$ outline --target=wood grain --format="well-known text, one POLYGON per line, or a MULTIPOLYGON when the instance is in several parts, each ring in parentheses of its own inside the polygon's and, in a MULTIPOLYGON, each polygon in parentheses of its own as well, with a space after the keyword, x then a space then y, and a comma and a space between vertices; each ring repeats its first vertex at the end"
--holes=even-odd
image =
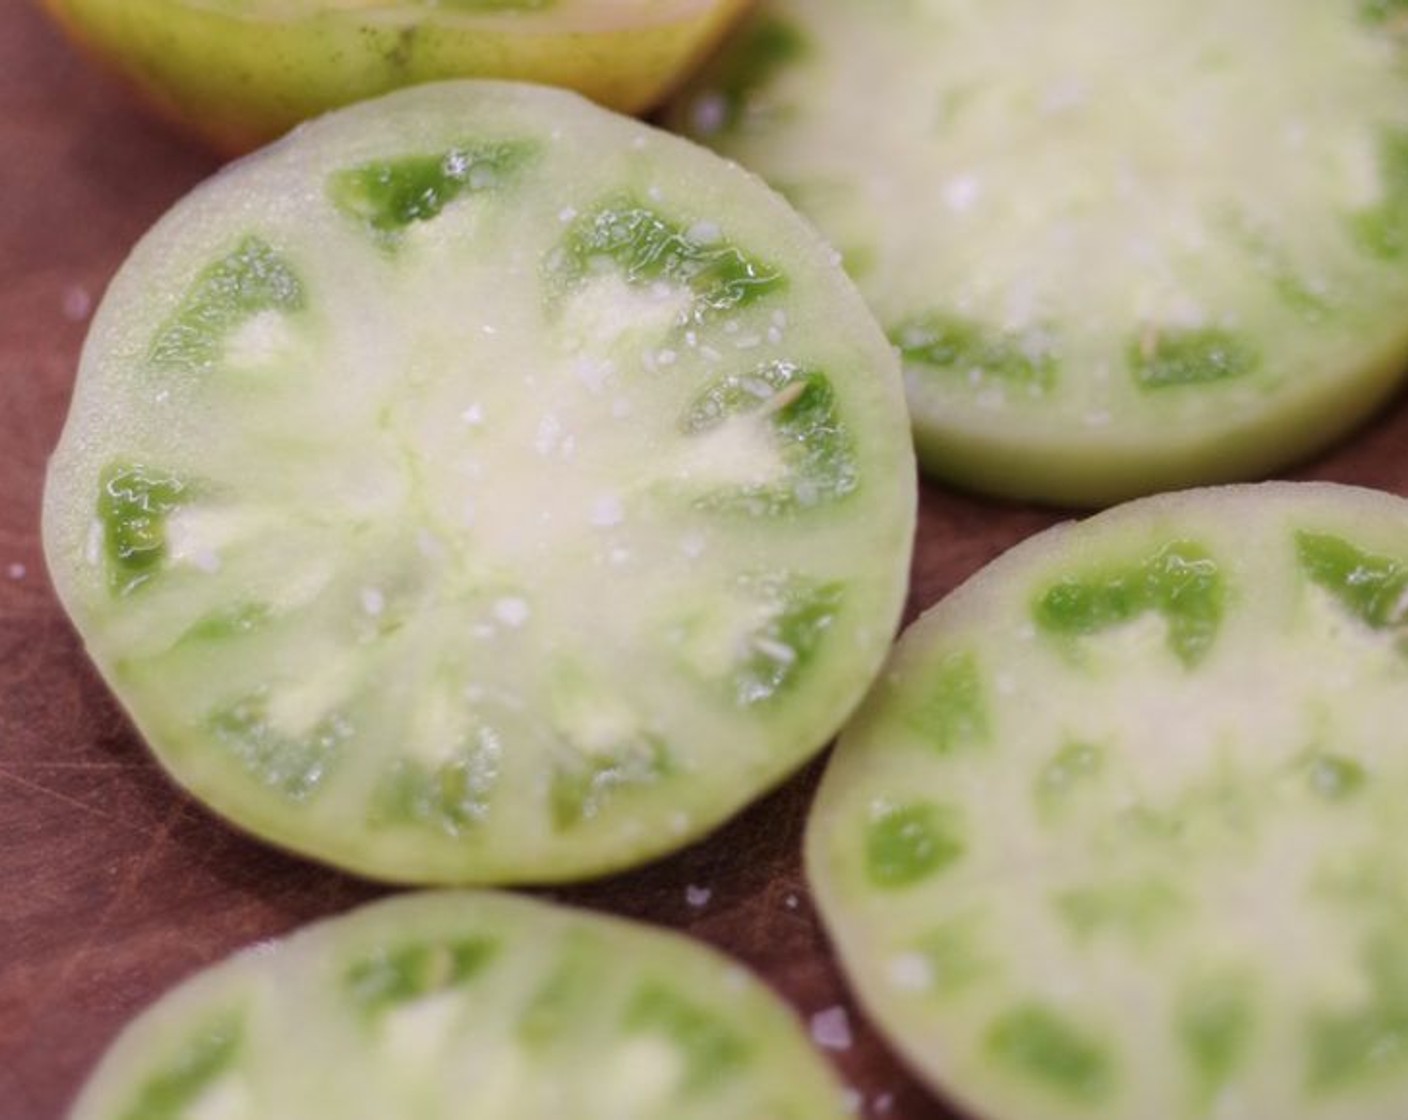
MULTIPOLYGON (((0 6, 0 559, 0 1120, 51 1120, 60 1117, 92 1064, 123 1022, 178 979, 236 949, 371 897, 383 890, 270 850, 210 817, 165 781, 88 663, 45 581, 37 520, 45 459, 58 435, 91 305, 132 244, 159 214, 218 165, 214 159, 154 122, 114 84, 71 50, 33 8, 8 0, 0 6)), ((831 1057, 864 1099, 863 1116, 923 1120, 953 1117, 906 1076, 862 1020, 843 988, 803 886, 798 852, 802 823, 818 770, 816 764, 704 843, 636 873, 553 894, 562 899, 687 930, 757 968, 803 1017, 840 1004, 849 1009, 856 1041, 831 1057), (709 887, 707 905, 690 906, 685 888, 709 887)), ((1058 519, 1058 513, 979 501, 925 486, 909 607, 911 617, 1008 546, 1058 519)), ((1354 481, 1408 494, 1408 410, 1401 401, 1375 423, 1295 476, 1354 481)))

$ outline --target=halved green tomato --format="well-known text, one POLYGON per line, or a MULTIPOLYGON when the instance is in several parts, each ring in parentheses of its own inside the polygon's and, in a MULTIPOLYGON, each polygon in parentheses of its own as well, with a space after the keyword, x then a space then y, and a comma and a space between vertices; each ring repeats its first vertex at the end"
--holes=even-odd
POLYGON ((745 0, 42 0, 73 38, 123 74, 159 111, 226 152, 243 152, 278 136, 302 120, 355 101, 427 81, 472 77, 535 81, 574 89, 609 107, 635 113, 654 105, 726 33, 745 0))
POLYGON ((884 656, 902 605, 914 517, 914 468, 895 357, 848 281, 807 226, 754 179, 694 146, 545 87, 463 83, 417 88, 333 116, 221 174, 176 207, 131 255, 97 314, 46 493, 45 540, 52 575, 95 660, 164 765, 219 812, 270 840, 372 876, 411 881, 551 880, 604 872, 686 844, 781 778, 826 742, 859 699, 884 656))
POLYGON ((1037 536, 993 563, 906 631, 880 684, 844 735, 819 791, 806 838, 809 879, 845 967, 879 1027, 935 1087, 990 1120, 1265 1120, 1386 1120, 1403 1115, 1408 1096, 1408 859, 1401 820, 1408 791, 1408 501, 1378 492, 1325 484, 1266 483, 1148 498, 1037 536))
POLYGON ((399 896, 311 926, 275 944, 250 949, 186 981, 134 1021, 111 1048, 75 1103, 70 1120, 352 1120, 483 1118, 499 1120, 714 1120, 844 1120, 841 1090, 787 1009, 743 968, 677 935, 606 917, 506 895, 447 892, 399 896))
POLYGON ((1381 402, 1408 368, 1408 30, 1401 0, 1147 0, 1141 3, 915 0, 873 6, 848 0, 765 0, 721 57, 694 82, 668 118, 680 129, 765 176, 830 237, 903 358, 921 465, 938 476, 988 492, 1064 503, 1101 504, 1161 489, 1261 475, 1329 443, 1381 402))

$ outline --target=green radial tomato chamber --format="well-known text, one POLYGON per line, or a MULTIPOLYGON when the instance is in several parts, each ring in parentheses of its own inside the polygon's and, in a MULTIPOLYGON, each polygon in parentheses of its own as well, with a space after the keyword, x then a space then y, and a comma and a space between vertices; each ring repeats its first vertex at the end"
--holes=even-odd
POLYGON ((1384 401, 1408 369, 1408 39, 1402 4, 1361 0, 1146 0, 1142 3, 914 0, 885 4, 883 17, 856 0, 762 0, 719 57, 688 84, 667 117, 673 126, 755 171, 784 193, 834 244, 902 357, 920 462, 936 477, 990 494, 1096 506, 1159 490, 1263 476, 1330 443, 1384 401))
POLYGON ((86 343, 67 427, 50 466, 43 521, 53 581, 98 666, 160 761, 182 785, 240 826, 275 843, 371 876, 402 881, 543 881, 599 873, 668 851, 707 831, 798 766, 833 734, 871 681, 899 619, 914 517, 913 461, 895 355, 823 244, 770 191, 705 151, 556 91, 465 82, 405 92, 331 116, 227 170, 185 198, 146 237, 114 280, 86 343))
POLYGON ((1340 485, 1281 482, 1194 490, 1140 500, 1035 536, 992 563, 907 629, 879 683, 843 733, 819 789, 806 837, 808 876, 843 965, 873 1019, 923 1078, 977 1116, 999 1120, 1394 1120, 1408 1109, 1408 860, 1401 822, 1408 772, 1408 502, 1396 496, 1340 485))

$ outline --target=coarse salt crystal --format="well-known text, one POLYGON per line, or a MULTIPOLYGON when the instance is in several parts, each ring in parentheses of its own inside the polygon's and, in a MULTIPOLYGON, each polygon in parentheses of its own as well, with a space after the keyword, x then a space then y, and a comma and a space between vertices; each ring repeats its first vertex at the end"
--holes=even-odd
POLYGON ((492 610, 495 618, 507 626, 520 627, 527 621, 530 615, 530 608, 525 600, 515 597, 506 597, 498 600, 493 604, 492 610))
POLYGON ((917 953, 902 953, 890 959, 887 966, 887 976, 894 987, 909 991, 918 991, 931 987, 933 978, 931 966, 923 956, 917 953))
POLYGON ((621 498, 614 494, 607 494, 597 498, 593 504, 590 521, 593 526, 602 527, 610 527, 620 524, 624 518, 624 508, 621 498))
POLYGON ((697 98, 691 107, 690 116, 694 131, 701 135, 708 135, 718 132, 726 122, 728 115, 728 104, 723 95, 718 93, 708 93, 697 98))
POLYGON ((101 559, 101 548, 104 535, 104 530, 101 522, 95 519, 90 524, 85 543, 84 556, 87 563, 95 566, 101 559))
POLYGON ((201 548, 194 551, 191 556, 191 562, 198 570, 207 574, 213 574, 219 571, 221 567, 220 559, 213 550, 208 548, 201 548))
POLYGON ((687 904, 694 909, 702 908, 708 904, 712 896, 711 888, 692 885, 687 885, 685 893, 687 904))
POLYGON ((562 423, 555 414, 548 413, 541 418, 534 439, 534 448, 540 455, 548 455, 557 447, 562 433, 562 423))
POLYGON ((711 243, 717 241, 721 236, 721 229, 718 224, 710 221, 699 221, 694 224, 686 231, 686 235, 689 240, 701 243, 711 243))
POLYGON ((66 288, 62 296, 62 310, 65 317, 71 321, 78 322, 86 319, 92 310, 93 300, 89 291, 81 285, 73 285, 66 288))
POLYGON ((598 360, 584 357, 578 359, 573 366, 574 373, 580 382, 592 392, 600 392, 607 380, 615 371, 615 364, 609 360, 598 360))
POLYGON ((843 1051, 849 1049, 852 1044, 852 1034, 847 1014, 843 1006, 835 1006, 813 1014, 810 1020, 810 1033, 817 1045, 824 1049, 843 1051))
POLYGON ((783 642, 764 637, 754 639, 753 645, 756 650, 772 660, 781 664, 790 664, 796 660, 797 655, 795 649, 783 642))

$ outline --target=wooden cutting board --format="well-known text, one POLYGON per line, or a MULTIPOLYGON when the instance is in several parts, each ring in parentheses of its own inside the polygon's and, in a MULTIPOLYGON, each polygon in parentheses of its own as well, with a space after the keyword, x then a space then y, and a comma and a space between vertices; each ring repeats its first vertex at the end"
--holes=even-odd
MULTIPOLYGON (((61 1116, 96 1058, 124 1022, 178 979, 234 950, 380 894, 383 889, 275 852, 219 823, 165 781, 87 661, 50 590, 41 559, 38 522, 45 459, 60 429, 88 316, 133 241, 172 203, 217 167, 217 161, 148 118, 118 87, 76 55, 29 5, 7 0, 0 7, 0 1120, 52 1120, 61 1116)), ((815 765, 702 844, 640 872, 552 894, 555 898, 680 928, 733 954, 765 976, 803 1017, 842 1005, 855 1033, 851 1046, 830 1053, 840 1073, 862 1096, 861 1116, 905 1120, 941 1120, 952 1115, 908 1078, 859 1015, 842 984, 802 882, 798 844, 817 769, 815 765)), ((1059 519, 1059 513, 963 498, 930 485, 924 488, 908 615, 912 617, 1008 546, 1059 519)), ((1408 404, 1401 400, 1374 424, 1293 476, 1353 481, 1408 495, 1408 404)))

